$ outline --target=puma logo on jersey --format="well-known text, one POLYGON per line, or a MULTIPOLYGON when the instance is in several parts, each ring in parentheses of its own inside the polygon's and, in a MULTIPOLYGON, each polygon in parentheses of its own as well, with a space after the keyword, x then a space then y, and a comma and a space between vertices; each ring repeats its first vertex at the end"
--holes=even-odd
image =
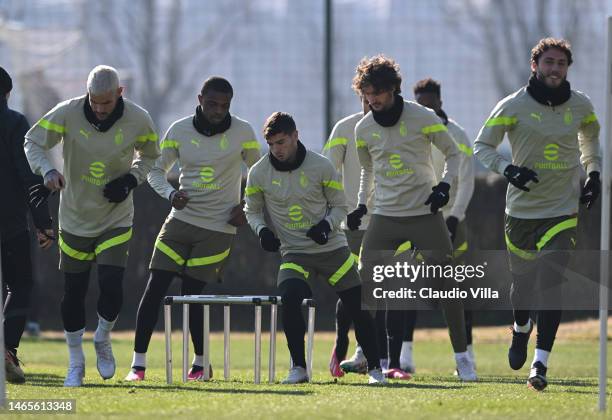
POLYGON ((379 139, 380 141, 381 137, 380 133, 376 132, 375 132, 373 133, 372 134, 372 138, 379 139))
POLYGON ((191 144, 193 144, 197 147, 198 147, 199 149, 200 145, 199 141, 195 139, 191 139, 191 144))
POLYGON ((89 139, 89 137, 91 133, 92 132, 87 131, 83 129, 82 129, 78 132, 82 135, 87 139, 89 139))
POLYGON ((281 181, 277 180, 272 180, 272 184, 275 185, 279 186, 280 188, 281 184, 281 181))
POLYGON ((531 113, 530 116, 539 122, 541 122, 541 114, 539 113, 531 113))

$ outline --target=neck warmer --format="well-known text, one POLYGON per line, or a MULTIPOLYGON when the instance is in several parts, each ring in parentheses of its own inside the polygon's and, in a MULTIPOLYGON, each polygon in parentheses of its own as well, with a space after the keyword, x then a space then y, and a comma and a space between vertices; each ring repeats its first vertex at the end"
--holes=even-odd
POLYGON ((570 83, 565 79, 558 88, 549 88, 544 82, 540 80, 533 74, 528 81, 527 90, 531 97, 538 102, 544 105, 553 106, 561 105, 570 99, 571 93, 570 83))
POLYGON ((403 111, 404 103, 402 96, 398 95, 395 95, 394 104, 389 110, 378 112, 371 109, 372 114, 375 121, 380 125, 384 127, 390 127, 396 124, 400 117, 403 111))
POLYGON ((446 113, 441 109, 439 109, 436 113, 437 116, 443 120, 444 125, 448 125, 448 117, 446 113))
POLYGON ((304 160, 306 155, 306 149, 304 145, 298 140, 296 156, 294 162, 282 162, 277 159, 269 152, 269 158, 272 165, 275 169, 279 171, 284 172, 292 171, 300 167, 304 160))
POLYGON ((120 96, 117 101, 116 105, 114 109, 105 120, 98 120, 90 105, 89 100, 89 95, 87 94, 85 98, 84 105, 84 112, 85 116, 88 121, 97 131, 102 132, 106 132, 112 127, 114 123, 122 117, 124 110, 124 102, 122 97, 120 96))
POLYGON ((231 124, 231 116, 229 112, 227 114, 225 118, 218 124, 213 124, 208 121, 203 114, 200 106, 197 106, 195 114, 193 118, 193 125, 196 130, 201 134, 205 136, 210 137, 215 135, 226 131, 230 128, 231 124))

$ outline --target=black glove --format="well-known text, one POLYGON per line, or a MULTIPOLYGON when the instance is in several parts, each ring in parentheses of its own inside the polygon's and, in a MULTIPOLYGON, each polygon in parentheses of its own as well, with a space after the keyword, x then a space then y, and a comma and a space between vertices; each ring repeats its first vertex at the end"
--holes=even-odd
POLYGON ((457 228, 459 221, 455 216, 449 216, 446 220, 446 222, 447 228, 450 234, 452 244, 453 243, 454 244, 457 228))
POLYGON ((265 227, 260 230, 259 235, 261 247, 266 251, 271 252, 277 252, 281 245, 280 241, 269 228, 265 227))
POLYGON ((29 187, 29 204, 31 208, 37 208, 42 205, 46 202, 51 192, 50 190, 46 188, 44 184, 36 184, 29 187))
POLYGON ((601 191, 600 173, 596 171, 593 171, 589 173, 581 194, 580 201, 582 204, 586 204, 587 209, 590 209, 599 196, 601 191))
POLYGON ((527 182, 532 181, 538 184, 539 180, 536 172, 526 167, 520 167, 513 165, 508 165, 505 170, 503 174, 512 185, 526 192, 531 190, 525 186, 527 182))
POLYGON ((449 200, 449 195, 450 185, 445 182, 441 182, 432 188, 432 192, 428 198, 424 205, 430 204, 430 210, 432 214, 436 214, 439 209, 447 204, 449 200))
POLYGON ((129 173, 122 176, 111 181, 105 185, 103 192, 104 197, 108 199, 109 202, 114 203, 118 203, 122 202, 127 198, 129 194, 132 189, 136 188, 137 184, 137 179, 131 174, 129 173))
POLYGON ((32 218, 34 225, 38 230, 43 231, 47 230, 52 228, 52 219, 49 214, 48 207, 46 206, 41 206, 37 207, 30 207, 32 218))
POLYGON ((367 207, 363 204, 359 204, 357 208, 347 215, 347 225, 350 230, 357 230, 361 224, 361 220, 363 216, 367 214, 367 207))
POLYGON ((329 224, 326 220, 321 220, 319 223, 311 227, 305 235, 310 238, 318 244, 323 245, 328 242, 328 236, 331 231, 331 228, 329 224))

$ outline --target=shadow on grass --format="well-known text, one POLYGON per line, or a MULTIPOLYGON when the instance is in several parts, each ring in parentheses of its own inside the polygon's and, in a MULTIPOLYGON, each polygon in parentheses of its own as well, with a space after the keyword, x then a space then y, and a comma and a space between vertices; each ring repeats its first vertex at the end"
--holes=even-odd
MULTIPOLYGON (((549 378, 549 386, 554 385, 552 386, 585 387, 593 387, 597 386, 597 381, 592 379, 558 379, 550 380, 549 378)), ((502 383, 513 384, 526 385, 527 381, 527 375, 523 377, 511 377, 489 376, 479 376, 478 383, 502 383)))
POLYGON ((381 389, 385 388, 396 389, 408 388, 413 389, 429 389, 446 390, 459 389, 464 388, 464 385, 438 385, 429 383, 417 382, 412 382, 410 381, 401 383, 399 382, 390 382, 386 384, 382 385, 370 385, 366 383, 346 383, 340 382, 334 383, 333 381, 328 383, 318 383, 323 385, 332 384, 340 386, 363 387, 367 387, 371 389, 381 389))
MULTIPOLYGON (((254 389, 218 388, 209 388, 199 387, 195 384, 158 385, 148 384, 140 384, 136 385, 126 382, 112 382, 110 383, 84 383, 83 389, 94 388, 105 388, 124 389, 129 391, 148 390, 161 390, 185 392, 199 392, 216 393, 239 394, 251 394, 255 395, 259 394, 288 395, 303 396, 315 393, 309 390, 276 390, 264 389, 258 390, 254 389)), ((29 374, 27 378, 27 385, 35 387, 63 387, 64 377, 53 374, 29 374)), ((219 385, 223 386, 225 382, 213 383, 213 385, 219 385)), ((231 382, 241 384, 243 382, 231 382)))

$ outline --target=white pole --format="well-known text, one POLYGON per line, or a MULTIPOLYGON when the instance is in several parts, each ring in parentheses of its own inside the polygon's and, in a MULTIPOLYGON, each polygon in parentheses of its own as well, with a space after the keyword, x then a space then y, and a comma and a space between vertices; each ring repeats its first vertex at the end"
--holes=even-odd
POLYGON ((0 349, 2 350, 2 354, 0 356, 0 407, 4 408, 6 405, 6 388, 5 359, 5 355, 4 324, 4 301, 3 284, 2 271, 1 244, 0 246, 0 349))
POLYGON ((608 313, 609 265, 610 231, 610 197, 611 189, 610 146, 612 130, 612 16, 609 16, 607 22, 608 35, 607 42, 606 73, 606 117, 603 141, 602 140, 603 162, 602 174, 601 235, 600 284, 600 303, 599 307, 600 327, 599 372, 599 411, 606 411, 607 361, 607 325, 608 313))

